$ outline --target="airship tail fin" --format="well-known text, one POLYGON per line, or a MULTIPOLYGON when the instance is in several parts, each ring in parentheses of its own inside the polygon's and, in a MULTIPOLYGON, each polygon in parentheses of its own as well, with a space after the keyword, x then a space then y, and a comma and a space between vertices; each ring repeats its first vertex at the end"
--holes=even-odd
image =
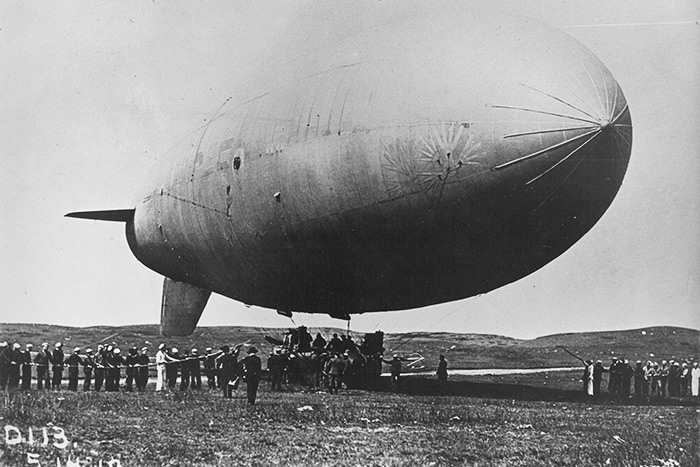
POLYGON ((80 218, 86 219, 119 222, 130 222, 134 217, 135 209, 121 209, 119 210, 86 211, 73 212, 65 214, 65 217, 80 218))
POLYGON ((212 292, 183 282, 179 282, 166 277, 163 286, 160 332, 162 336, 186 336, 191 334, 194 330, 197 324, 205 306, 212 292))

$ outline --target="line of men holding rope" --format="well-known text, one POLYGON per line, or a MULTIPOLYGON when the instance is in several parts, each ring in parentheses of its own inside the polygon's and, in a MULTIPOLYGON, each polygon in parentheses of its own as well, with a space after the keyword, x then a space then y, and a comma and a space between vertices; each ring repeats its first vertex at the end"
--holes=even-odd
POLYGON ((700 368, 697 361, 693 362, 668 361, 664 360, 660 363, 649 361, 645 363, 637 361, 634 368, 627 359, 613 357, 610 366, 605 368, 601 360, 594 363, 590 360, 583 361, 585 367, 583 377, 584 393, 593 398, 600 397, 603 374, 608 373, 608 381, 607 390, 610 395, 617 398, 628 398, 633 396, 637 399, 655 397, 681 397, 691 395, 698 398, 700 390, 700 368))

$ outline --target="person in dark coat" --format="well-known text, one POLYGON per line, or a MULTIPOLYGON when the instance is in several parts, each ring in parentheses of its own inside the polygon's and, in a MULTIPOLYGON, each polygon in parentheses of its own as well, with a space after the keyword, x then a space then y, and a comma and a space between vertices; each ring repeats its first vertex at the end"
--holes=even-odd
POLYGON ((165 354, 166 360, 166 378, 169 390, 174 390, 177 384, 178 372, 180 368, 180 356, 178 348, 173 347, 171 351, 165 354))
POLYGON ((198 354, 198 350, 195 348, 193 348, 190 353, 189 367, 190 377, 190 388, 197 390, 201 389, 201 363, 202 357, 198 354))
POLYGON ((100 343, 97 347, 97 351, 94 358, 95 366, 94 375, 95 379, 94 384, 94 391, 99 392, 104 384, 107 368, 107 359, 108 352, 107 348, 100 343))
POLYGON ((244 358, 241 362, 244 372, 244 377, 247 387, 247 401, 248 405, 253 405, 255 404, 258 387, 261 377, 262 365, 261 360, 257 355, 257 350, 255 347, 251 347, 248 351, 248 356, 244 358))
POLYGON ((55 343, 55 348, 52 354, 52 376, 51 385, 53 389, 60 389, 64 367, 64 354, 62 350, 62 343, 60 342, 55 343))
POLYGON ((149 371, 150 359, 148 355, 148 347, 143 347, 140 354, 137 359, 138 369, 136 384, 138 391, 144 391, 148 383, 149 375, 149 371))
POLYGON ((121 349, 117 348, 113 348, 111 355, 110 366, 108 371, 110 386, 107 390, 115 392, 119 391, 120 387, 121 373, 121 368, 125 366, 125 360, 121 353, 121 349))
POLYGON ((20 378, 20 369, 22 358, 21 345, 18 343, 14 343, 11 350, 9 354, 10 358, 10 362, 8 382, 8 388, 13 389, 19 388, 20 378))
POLYGON ((32 363, 31 352, 34 346, 29 342, 25 347, 25 349, 21 355, 21 366, 22 370, 21 383, 21 390, 29 390, 31 387, 32 374, 32 370, 31 361, 32 363))
POLYGON ((599 398, 601 394, 601 388, 603 373, 607 372, 608 370, 604 368, 601 360, 597 360, 593 368, 593 392, 594 398, 599 398))
POLYGON ((211 391, 220 387, 219 378, 219 373, 216 367, 216 359, 221 353, 221 351, 213 352, 212 348, 210 347, 205 349, 206 353, 204 363, 204 368, 205 374, 207 378, 208 387, 211 391))
POLYGON ((93 349, 89 348, 86 351, 86 355, 82 362, 84 375, 83 392, 89 392, 91 385, 93 372, 95 368, 94 353, 93 349))
POLYGON ((126 374, 125 389, 128 393, 133 391, 133 384, 137 373, 138 355, 137 349, 133 347, 128 350, 128 354, 125 359, 126 369, 126 374))
POLYGON ((621 372, 622 378, 620 394, 624 397, 629 398, 631 391, 631 384, 632 378, 634 374, 634 369, 630 366, 629 362, 626 358, 621 365, 621 372))
POLYGON ((79 355, 80 348, 76 346, 73 350, 73 353, 66 358, 65 363, 68 367, 68 381, 69 379, 68 388, 69 391, 77 391, 78 382, 79 374, 79 370, 82 365, 82 360, 79 355))
POLYGON ((0 342, 0 389, 4 391, 7 387, 9 379, 11 363, 11 348, 9 348, 7 342, 0 342))
POLYGON ((281 350, 277 348, 273 352, 269 357, 267 363, 267 368, 271 378, 271 390, 274 391, 278 390, 282 390, 282 384, 281 386, 284 370, 284 358, 281 354, 281 350))
POLYGON ((438 368, 436 374, 438 381, 444 384, 447 380, 448 375, 447 370, 448 365, 444 355, 439 355, 439 361, 438 368))
POLYGON ((221 375, 220 379, 222 391, 225 398, 231 398, 234 384, 234 382, 238 374, 238 363, 237 358, 242 344, 238 344, 232 353, 229 346, 225 345, 221 347, 222 353, 216 360, 216 365, 221 371, 221 375))
POLYGON ((180 385, 179 387, 180 391, 185 391, 189 387, 190 381, 190 371, 191 365, 190 356, 187 351, 183 351, 183 353, 180 358, 180 373, 181 371, 180 380, 180 385))
POLYGON ((51 388, 51 383, 49 375, 49 368, 52 362, 52 355, 48 348, 49 347, 48 343, 43 343, 40 350, 34 358, 34 362, 37 367, 37 389, 39 390, 51 388))
POLYGON ((324 350, 327 344, 327 341, 323 337, 320 332, 318 332, 312 344, 312 348, 316 351, 320 353, 324 350))
POLYGON ((645 382, 645 370, 642 365, 642 362, 638 360, 634 369, 634 392, 635 398, 642 398, 643 394, 643 389, 645 382))

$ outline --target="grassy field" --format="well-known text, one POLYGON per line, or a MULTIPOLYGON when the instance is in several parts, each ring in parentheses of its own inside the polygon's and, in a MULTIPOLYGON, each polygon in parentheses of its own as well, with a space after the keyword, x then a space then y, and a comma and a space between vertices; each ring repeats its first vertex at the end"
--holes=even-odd
MULTIPOLYGON (((342 465, 347 466, 441 465, 510 466, 667 465, 700 466, 698 407, 600 404, 592 405, 575 401, 520 400, 446 395, 413 395, 353 390, 334 396, 324 393, 297 391, 274 393, 263 390, 256 406, 245 406, 244 390, 233 399, 225 400, 217 392, 123 393, 14 392, 0 396, 3 425, 17 427, 24 440, 18 444, 2 445, 1 466, 28 465, 28 455, 44 464, 79 460, 86 466, 117 459, 122 466, 342 465), (41 446, 41 428, 48 427, 49 446, 41 446), (36 442, 27 442, 30 427, 36 442), (68 444, 63 450, 52 443, 68 444)), ((429 382, 406 379, 407 388, 429 382)), ((17 440, 17 432, 10 431, 10 440, 17 440)))
MULTIPOLYGON (((335 396, 297 386, 280 393, 269 392, 263 381, 258 405, 246 406, 244 386, 232 400, 224 400, 218 392, 200 391, 154 393, 152 381, 145 393, 0 392, 0 421, 5 429, 0 447, 0 466, 53 465, 190 466, 287 465, 398 466, 460 465, 479 466, 700 466, 700 402, 691 398, 658 399, 642 403, 630 398, 623 401, 604 398, 591 404, 581 396, 580 370, 522 375, 451 377, 444 387, 430 377, 406 376, 401 392, 346 390, 335 396)), ((433 370, 440 352, 446 354, 452 368, 570 367, 579 363, 560 348, 564 346, 586 358, 609 360, 614 354, 640 360, 654 354, 653 360, 699 356, 699 331, 677 328, 648 328, 636 330, 549 336, 526 341, 497 336, 418 333, 386 336, 386 350, 406 354, 417 352, 426 357, 426 370, 433 370)), ((253 328, 199 328, 189 338, 161 339, 156 326, 72 328, 14 324, 0 326, 1 340, 33 343, 63 341, 68 347, 93 345, 101 340, 123 346, 157 345, 160 341, 183 348, 212 346, 247 341, 266 350, 263 335, 278 336, 282 331, 253 328)), ((329 329, 323 333, 343 332, 329 329)))

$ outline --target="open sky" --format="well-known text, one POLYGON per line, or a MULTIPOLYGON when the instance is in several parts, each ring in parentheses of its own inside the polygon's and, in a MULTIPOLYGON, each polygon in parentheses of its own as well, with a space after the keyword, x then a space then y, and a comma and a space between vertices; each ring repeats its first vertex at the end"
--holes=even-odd
MULTIPOLYGON (((46 323, 75 326, 158 323, 163 278, 139 263, 128 249, 122 224, 68 219, 63 214, 79 210, 131 208, 147 172, 173 141, 196 128, 230 96, 238 80, 253 70, 277 67, 277 61, 298 59, 304 50, 332 47, 335 38, 402 17, 419 17, 436 9, 490 8, 527 16, 564 30, 586 45, 607 65, 625 92, 634 124, 634 141, 629 169, 619 194, 599 223, 564 255, 522 280, 481 296, 416 310, 356 316, 351 321, 352 330, 398 332, 416 330, 490 333, 526 338, 556 333, 672 325, 700 329, 700 7, 699 1, 533 1, 445 2, 435 1, 291 2, 118 1, 17 2, 0 0, 0 306, 0 322, 46 323)), ((247 307, 227 298, 212 296, 199 325, 291 326, 291 321, 266 308, 247 307)), ((294 314, 294 323, 312 326, 345 326, 345 322, 319 316, 294 314)))

